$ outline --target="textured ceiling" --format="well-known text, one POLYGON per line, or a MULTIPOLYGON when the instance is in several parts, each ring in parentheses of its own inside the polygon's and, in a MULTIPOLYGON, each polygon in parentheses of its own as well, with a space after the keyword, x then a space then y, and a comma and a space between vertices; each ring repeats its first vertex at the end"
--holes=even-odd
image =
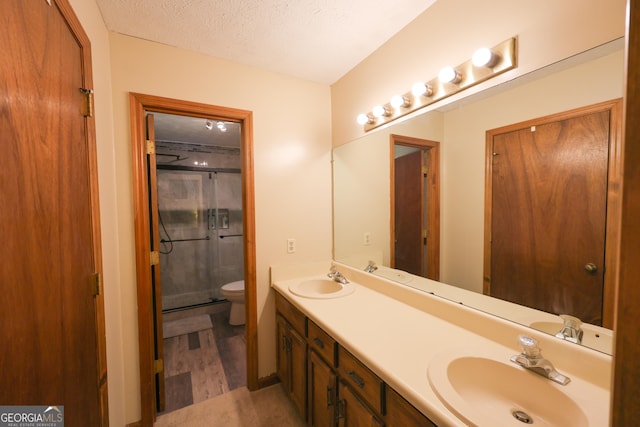
POLYGON ((96 0, 107 26, 110 31, 204 53, 213 56, 325 84, 332 84, 435 2, 436 0, 179 0, 96 0))

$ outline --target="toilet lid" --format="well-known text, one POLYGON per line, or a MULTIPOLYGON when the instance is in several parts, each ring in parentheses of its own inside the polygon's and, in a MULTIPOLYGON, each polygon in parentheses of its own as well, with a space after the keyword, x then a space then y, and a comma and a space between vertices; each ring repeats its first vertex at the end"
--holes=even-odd
POLYGON ((237 281, 226 284, 222 287, 223 290, 228 291, 244 291, 244 280, 239 280, 241 281, 237 281))

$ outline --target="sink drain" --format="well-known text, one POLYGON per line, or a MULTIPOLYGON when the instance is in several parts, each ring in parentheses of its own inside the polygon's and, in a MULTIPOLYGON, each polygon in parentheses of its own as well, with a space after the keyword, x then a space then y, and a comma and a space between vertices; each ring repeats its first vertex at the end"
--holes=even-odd
POLYGON ((518 410, 514 410, 512 413, 513 417, 517 420, 523 423, 528 424, 533 424, 533 419, 526 413, 522 411, 518 410))

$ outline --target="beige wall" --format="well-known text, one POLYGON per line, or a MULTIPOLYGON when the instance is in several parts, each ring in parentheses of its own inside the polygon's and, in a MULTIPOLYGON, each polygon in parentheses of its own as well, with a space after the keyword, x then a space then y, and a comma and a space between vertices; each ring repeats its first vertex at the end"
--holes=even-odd
POLYGON ((359 113, 369 112, 374 105, 387 102, 394 94, 407 92, 415 81, 426 81, 435 77, 442 66, 460 64, 467 60, 478 47, 494 45, 513 36, 518 36, 518 68, 437 104, 448 103, 462 96, 519 76, 624 35, 625 0, 524 0, 520 1, 506 0, 438 0, 435 4, 332 86, 332 139, 334 147, 361 136, 364 132, 355 119, 359 113))
POLYGON ((126 418, 129 423, 140 418, 136 294, 134 256, 131 160, 128 93, 135 92, 242 109, 253 111, 256 224, 259 376, 263 377, 275 372, 275 317, 272 294, 269 285, 269 266, 331 258, 330 92, 329 87, 232 63, 193 52, 111 33, 111 64, 114 110, 118 216, 119 228, 113 231, 118 233, 122 273, 120 302, 124 332, 122 337, 125 374, 126 418), (286 238, 297 238, 297 253, 286 254, 286 238))

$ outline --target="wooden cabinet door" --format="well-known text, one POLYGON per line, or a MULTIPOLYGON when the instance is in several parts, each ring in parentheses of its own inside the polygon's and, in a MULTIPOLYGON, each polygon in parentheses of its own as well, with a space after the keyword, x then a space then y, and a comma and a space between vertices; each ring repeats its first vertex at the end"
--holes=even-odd
POLYGON ((287 393, 290 394, 291 390, 290 386, 291 380, 288 365, 289 367, 288 336, 288 329, 286 320, 282 316, 278 315, 276 317, 277 343, 277 374, 287 393))
POLYGON ((405 427, 409 426, 422 427, 436 427, 436 425, 408 402, 394 390, 388 386, 386 396, 387 411, 385 417, 386 427, 405 427))
POLYGON ((313 351, 309 351, 308 368, 308 422, 310 426, 321 427, 325 427, 334 426, 336 422, 335 417, 335 403, 337 398, 336 381, 336 375, 328 365, 313 351))
POLYGON ((291 381, 290 385, 291 393, 291 397, 301 416, 306 420, 307 386, 307 362, 306 357, 307 351, 306 342, 303 337, 291 328, 289 331, 290 347, 290 377, 291 381))
POLYGON ((101 263, 94 125, 87 104, 92 103, 86 94, 91 87, 90 43, 66 0, 48 1, 3 1, 0 17, 0 132, 4 154, 0 164, 0 193, 3 199, 0 214, 0 257, 2 264, 0 271, 0 335, 4 344, 0 357, 0 402, 4 405, 63 405, 67 426, 98 426, 107 424, 107 388, 103 297, 96 285, 100 283, 101 263))
POLYGON ((338 427, 382 427, 383 423, 377 417, 357 395, 347 386, 340 381, 338 395, 339 393, 338 427))
POLYGON ((284 387, 286 392, 294 403, 300 415, 306 419, 306 342, 291 326, 282 316, 277 315, 276 321, 277 337, 277 374, 284 387))

